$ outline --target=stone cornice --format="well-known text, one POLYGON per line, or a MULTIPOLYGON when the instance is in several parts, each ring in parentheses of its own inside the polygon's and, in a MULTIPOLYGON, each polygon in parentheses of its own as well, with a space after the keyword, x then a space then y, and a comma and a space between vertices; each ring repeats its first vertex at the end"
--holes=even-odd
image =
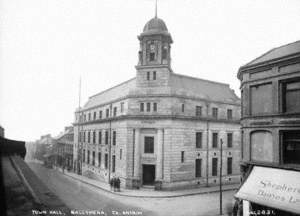
POLYGON ((262 120, 264 119, 276 117, 276 118, 280 117, 278 118, 294 118, 292 119, 298 118, 300 121, 300 113, 274 113, 272 114, 259 115, 253 116, 245 116, 240 119, 243 120, 255 120, 259 119, 262 120))
POLYGON ((192 121, 197 121, 223 123, 238 124, 239 126, 240 122, 241 121, 237 120, 218 119, 203 117, 189 116, 169 115, 121 115, 123 116, 112 117, 103 119, 99 119, 91 121, 80 123, 73 123, 74 126, 81 125, 87 125, 103 123, 115 121, 130 120, 180 120, 187 121, 185 120, 192 121))
POLYGON ((224 102, 212 100, 210 100, 195 96, 191 96, 175 94, 128 94, 127 96, 118 98, 107 103, 99 104, 95 106, 87 108, 83 108, 79 110, 76 110, 75 113, 78 113, 95 109, 123 100, 133 98, 139 98, 144 97, 142 98, 161 97, 167 97, 176 98, 187 99, 196 100, 208 103, 226 104, 229 105, 241 106, 240 102, 240 98, 237 103, 231 102, 224 102))

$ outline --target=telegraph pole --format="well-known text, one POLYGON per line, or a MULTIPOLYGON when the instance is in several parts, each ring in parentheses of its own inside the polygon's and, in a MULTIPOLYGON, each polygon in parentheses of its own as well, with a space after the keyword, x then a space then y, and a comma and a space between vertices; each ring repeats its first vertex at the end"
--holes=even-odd
POLYGON ((220 177, 219 181, 220 191, 220 215, 222 215, 222 152, 223 154, 222 150, 223 150, 222 148, 223 144, 223 140, 221 139, 220 139, 220 177))
POLYGON ((77 142, 78 140, 77 153, 78 151, 77 158, 77 174, 81 174, 82 164, 82 149, 80 141, 81 141, 80 138, 80 125, 81 121, 80 123, 81 113, 81 106, 80 108, 81 104, 81 77, 80 75, 79 86, 79 96, 78 113, 78 137, 76 138, 78 138, 77 142))

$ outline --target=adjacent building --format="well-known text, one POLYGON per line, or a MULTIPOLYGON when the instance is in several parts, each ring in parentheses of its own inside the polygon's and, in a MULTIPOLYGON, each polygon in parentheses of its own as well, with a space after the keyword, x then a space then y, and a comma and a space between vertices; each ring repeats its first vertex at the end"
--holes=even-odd
MULTIPOLYGON (((300 40, 292 43, 273 49, 240 68, 238 73, 238 77, 241 82, 242 110, 242 116, 241 120, 242 128, 242 160, 241 165, 244 184, 236 196, 251 203, 244 201, 244 205, 256 212, 263 210, 271 212, 271 215, 289 215, 300 214, 300 40)), ((243 213, 247 216, 247 211, 243 213)))
POLYGON ((3 131, 5 131, 3 127, 0 125, 0 137, 4 137, 5 132, 3 131))
POLYGON ((223 142, 223 182, 228 184, 240 181, 239 163, 240 159, 240 100, 228 84, 216 82, 174 73, 171 67, 171 47, 173 40, 164 21, 157 16, 146 23, 142 33, 138 37, 140 47, 135 77, 118 85, 90 97, 86 104, 75 112, 74 135, 74 165, 76 170, 89 177, 108 182, 113 175, 120 178, 122 187, 135 188, 155 184, 158 188, 165 189, 202 186, 218 184, 220 160, 220 146, 223 142))
POLYGON ((67 127, 65 127, 64 132, 63 132, 58 136, 55 139, 55 143, 54 150, 56 158, 56 165, 64 169, 71 170, 73 169, 73 150, 74 134, 72 125, 67 127))

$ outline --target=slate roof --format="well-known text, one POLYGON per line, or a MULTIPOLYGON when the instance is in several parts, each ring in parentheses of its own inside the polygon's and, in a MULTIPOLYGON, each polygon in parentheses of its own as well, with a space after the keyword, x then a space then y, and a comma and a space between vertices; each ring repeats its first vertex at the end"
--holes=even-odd
POLYGON ((111 101, 127 96, 131 90, 135 88, 136 81, 135 83, 136 78, 133 78, 129 80, 122 83, 118 85, 108 89, 90 97, 89 98, 88 102, 84 105, 84 109, 87 109, 101 104, 108 103, 111 101))
MULTIPOLYGON (((172 93, 177 95, 194 97, 201 98, 206 100, 237 104, 240 104, 240 100, 233 91, 228 84, 221 83, 198 78, 177 74, 172 73, 170 82, 172 93)), ((89 98, 88 102, 84 105, 84 109, 88 109, 96 106, 102 104, 108 103, 114 100, 127 96, 136 89, 136 78, 134 78, 129 80, 118 85, 101 92, 89 98)))
POLYGON ((224 102, 231 103, 240 103, 239 99, 231 88, 228 84, 212 81, 193 77, 177 74, 172 74, 171 79, 172 92, 181 95, 194 96, 212 101, 224 102))
POLYGON ((265 62, 273 59, 277 59, 282 57, 298 53, 300 53, 300 40, 292 43, 291 43, 275 48, 274 48, 262 55, 255 59, 243 66, 244 67, 254 65, 256 64, 265 62))

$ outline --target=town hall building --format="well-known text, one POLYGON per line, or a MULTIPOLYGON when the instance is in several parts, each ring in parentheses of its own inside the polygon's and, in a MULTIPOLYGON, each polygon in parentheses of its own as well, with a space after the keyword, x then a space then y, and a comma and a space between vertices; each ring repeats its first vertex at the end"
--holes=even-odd
POLYGON ((138 37, 140 48, 138 52, 139 60, 136 66, 136 76, 131 79, 111 88, 90 97, 85 105, 75 112, 74 133, 74 165, 77 171, 83 175, 102 181, 108 182, 113 177, 119 177, 121 181, 121 186, 128 188, 139 188, 145 186, 155 187, 157 189, 169 189, 204 186, 218 184, 220 169, 220 148, 221 142, 223 147, 223 182, 228 184, 240 182, 239 162, 240 158, 240 100, 228 84, 216 82, 174 73, 171 66, 171 47, 173 40, 163 20, 155 16, 144 27, 143 31, 138 37))

